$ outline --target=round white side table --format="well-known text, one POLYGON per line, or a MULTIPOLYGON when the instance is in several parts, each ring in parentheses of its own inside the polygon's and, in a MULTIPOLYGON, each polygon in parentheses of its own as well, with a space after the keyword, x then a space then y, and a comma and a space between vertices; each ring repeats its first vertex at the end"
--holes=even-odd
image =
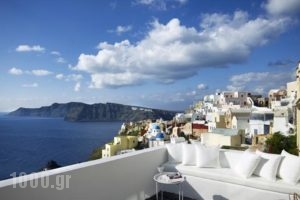
MULTIPOLYGON (((153 178, 156 184, 156 199, 158 200, 159 198, 158 191, 159 193, 159 184, 172 185, 177 185, 178 187, 178 194, 179 200, 183 200, 183 195, 182 184, 184 181, 185 180, 183 176, 180 177, 182 178, 176 178, 172 179, 168 178, 168 175, 176 175, 176 172, 162 172, 162 173, 155 174, 153 178)), ((163 199, 163 191, 161 191, 161 199, 163 199)))

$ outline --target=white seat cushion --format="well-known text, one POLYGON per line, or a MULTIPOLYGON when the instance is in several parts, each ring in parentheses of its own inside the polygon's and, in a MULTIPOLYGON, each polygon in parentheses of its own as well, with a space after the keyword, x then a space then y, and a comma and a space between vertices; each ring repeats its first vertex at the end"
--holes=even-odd
POLYGON ((185 165, 196 165, 196 148, 195 144, 183 144, 183 149, 182 156, 183 154, 182 160, 182 164, 185 165))
POLYGON ((176 166, 182 164, 180 163, 176 163, 168 161, 169 162, 164 163, 162 166, 164 167, 164 171, 167 172, 177 172, 178 170, 177 171, 176 166))
POLYGON ((263 177, 271 181, 276 181, 276 177, 278 168, 282 157, 281 155, 275 154, 265 153, 258 150, 256 150, 256 154, 260 155, 261 157, 261 159, 259 163, 254 172, 255 175, 263 177))
POLYGON ((167 149, 168 153, 168 161, 170 162, 177 163, 181 163, 182 161, 182 152, 183 150, 182 145, 184 144, 180 143, 175 143, 177 144, 166 144, 167 149))
POLYGON ((258 155, 257 154, 246 151, 245 151, 239 161, 234 167, 233 165, 233 170, 239 175, 244 178, 249 178, 253 173, 260 161, 261 157, 258 155))
POLYGON ((196 165, 198 167, 210 167, 215 168, 220 167, 219 156, 219 151, 220 147, 218 146, 211 146, 197 145, 196 148, 196 156, 197 154, 196 165))
POLYGON ((287 183, 295 185, 296 184, 297 184, 300 178, 300 158, 297 156, 290 154, 284 150, 283 149, 281 155, 283 156, 281 164, 280 164, 278 172, 279 176, 280 177, 287 183))
POLYGON ((238 163, 244 152, 240 151, 224 151, 224 149, 222 153, 220 153, 220 160, 222 167, 227 167, 231 168, 235 167, 238 163))

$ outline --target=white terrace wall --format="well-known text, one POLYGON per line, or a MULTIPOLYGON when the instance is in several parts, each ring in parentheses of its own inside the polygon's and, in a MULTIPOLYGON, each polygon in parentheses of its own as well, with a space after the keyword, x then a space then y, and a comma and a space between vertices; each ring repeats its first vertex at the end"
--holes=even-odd
POLYGON ((155 194, 155 184, 152 177, 157 173, 157 166, 167 161, 167 152, 165 147, 157 147, 148 149, 112 157, 73 165, 56 169, 16 178, 0 181, 0 199, 3 200, 64 200, 136 200, 142 200, 155 194), (44 176, 49 177, 49 187, 45 188, 40 179, 35 178, 36 176, 40 177, 44 176), (60 179, 60 184, 63 177, 65 181, 63 186, 55 183, 60 179), (69 176, 69 184, 65 185, 69 176), (69 188, 62 189, 62 188, 69 185, 69 188), (13 183, 16 183, 15 188, 13 183))

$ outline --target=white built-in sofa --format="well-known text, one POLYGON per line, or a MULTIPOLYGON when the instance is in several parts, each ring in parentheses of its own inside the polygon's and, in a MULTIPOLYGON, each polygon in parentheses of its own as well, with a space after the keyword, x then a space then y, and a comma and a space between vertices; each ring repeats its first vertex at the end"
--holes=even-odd
MULTIPOLYGON (((163 164, 165 171, 178 171, 187 178, 183 186, 184 190, 184 195, 195 199, 216 200, 272 200, 290 199, 294 193, 300 194, 300 185, 299 181, 300 175, 300 158, 283 151, 281 155, 263 153, 259 151, 253 152, 247 151, 227 150, 219 149, 219 147, 208 147, 199 143, 191 144, 186 144, 181 143, 177 144, 167 144, 166 146, 168 153, 168 161, 163 164)), ((171 187, 165 186, 164 190, 171 192, 176 192, 176 187, 171 187)))

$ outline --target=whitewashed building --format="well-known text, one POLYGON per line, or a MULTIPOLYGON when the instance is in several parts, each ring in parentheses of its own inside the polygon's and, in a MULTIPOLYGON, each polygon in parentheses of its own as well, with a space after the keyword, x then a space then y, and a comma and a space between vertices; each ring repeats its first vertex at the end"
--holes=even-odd
POLYGON ((227 107, 229 106, 238 108, 241 107, 248 107, 252 105, 249 105, 248 98, 249 93, 248 92, 230 91, 225 91, 221 93, 217 93, 214 99, 214 103, 219 107, 227 107))
POLYGON ((289 135, 294 133, 294 129, 295 129, 294 125, 290 122, 292 122, 292 111, 287 107, 279 107, 274 109, 274 120, 272 132, 275 133, 275 132, 279 132, 284 135, 289 135))
POLYGON ((235 129, 239 129, 245 130, 245 134, 248 135, 249 133, 249 122, 250 118, 251 110, 250 108, 241 108, 239 109, 229 109, 226 111, 225 118, 226 128, 235 129))
POLYGON ((221 128, 216 128, 218 129, 214 129, 213 132, 209 133, 205 133, 201 134, 201 143, 205 144, 206 145, 211 145, 230 146, 240 146, 245 143, 245 137, 244 130, 231 129, 221 128))
POLYGON ((177 113, 174 118, 175 118, 176 123, 184 123, 186 121, 185 114, 183 113, 177 113))
POLYGON ((272 131, 270 129, 272 124, 273 124, 274 113, 271 109, 265 108, 258 108, 255 110, 253 110, 250 116, 249 125, 250 133, 250 137, 252 137, 256 135, 268 134, 272 131))

